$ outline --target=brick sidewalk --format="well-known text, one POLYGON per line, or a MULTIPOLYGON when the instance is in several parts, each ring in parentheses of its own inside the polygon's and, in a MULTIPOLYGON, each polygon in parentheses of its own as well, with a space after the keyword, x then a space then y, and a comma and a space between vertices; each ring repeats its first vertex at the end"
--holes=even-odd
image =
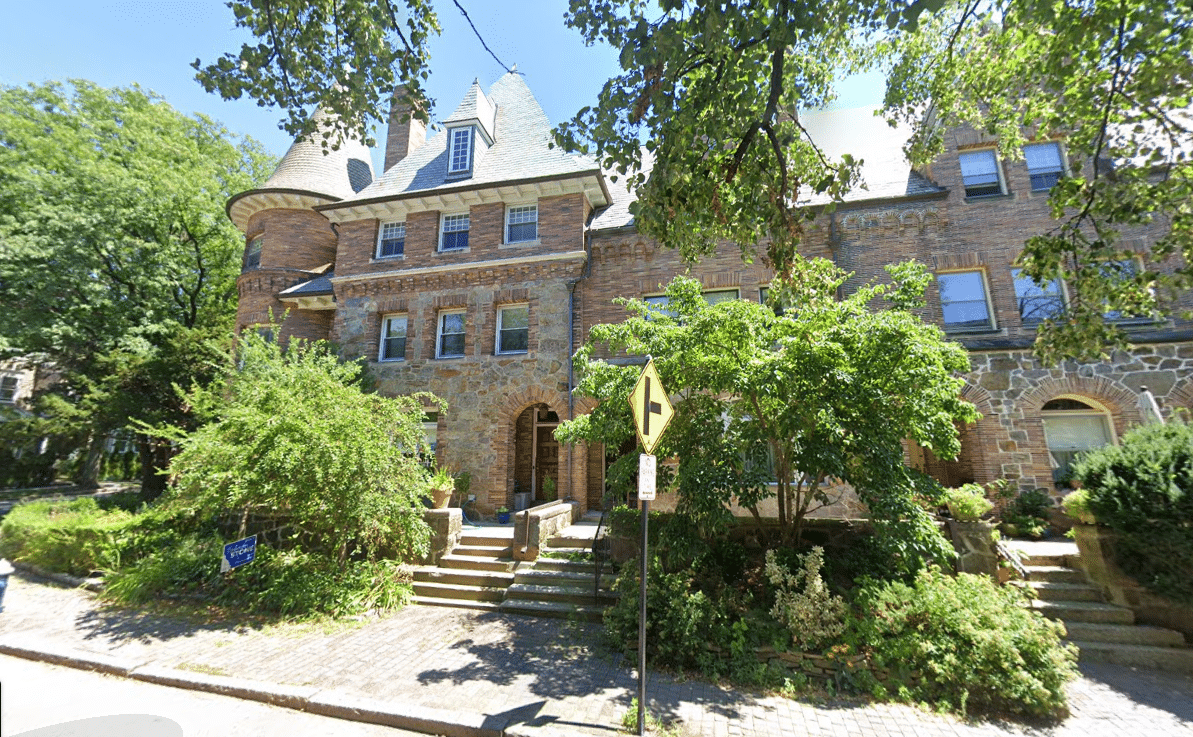
MULTIPOLYGON (((224 624, 195 625, 101 606, 86 592, 37 583, 18 575, 12 577, 0 617, 0 639, 6 642, 39 643, 169 668, 297 686, 314 686, 399 704, 417 705, 472 715, 496 715, 523 725, 512 731, 530 734, 544 724, 556 734, 613 735, 637 690, 633 667, 599 645, 599 625, 415 606, 381 619, 329 627, 285 626, 262 629, 224 624)), ((1060 725, 1041 729, 993 722, 966 722, 897 705, 837 702, 815 705, 652 674, 648 687, 654 715, 680 721, 688 735, 736 736, 811 735, 818 737, 862 736, 1019 735, 1166 737, 1193 733, 1193 677, 1089 664, 1070 689, 1071 717, 1060 725)))

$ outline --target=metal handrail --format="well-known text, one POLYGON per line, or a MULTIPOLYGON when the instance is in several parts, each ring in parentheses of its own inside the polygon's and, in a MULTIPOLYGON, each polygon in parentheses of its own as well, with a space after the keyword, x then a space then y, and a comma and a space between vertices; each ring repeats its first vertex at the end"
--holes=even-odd
POLYGON ((595 570, 594 583, 594 600, 599 602, 600 590, 600 582, 605 562, 609 557, 609 542, 606 536, 601 536, 606 526, 608 514, 614 506, 611 498, 606 497, 603 501, 601 517, 594 537, 591 551, 593 557, 595 570))

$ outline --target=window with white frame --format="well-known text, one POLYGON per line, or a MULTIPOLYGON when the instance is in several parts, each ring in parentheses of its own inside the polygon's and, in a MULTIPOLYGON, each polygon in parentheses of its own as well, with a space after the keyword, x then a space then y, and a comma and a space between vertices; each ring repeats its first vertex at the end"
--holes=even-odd
POLYGON ((992 149, 962 152, 959 156, 964 188, 966 197, 976 197, 1002 194, 1003 190, 996 151, 992 149))
POLYGON ((408 321, 407 316, 403 315, 388 315, 383 317, 379 353, 379 361, 396 361, 405 359, 408 321))
POLYGON ((537 204, 533 205, 515 206, 507 208, 506 223, 506 243, 514 243, 538 240, 538 215, 537 204))
POLYGON ((406 222, 388 222, 382 224, 379 234, 377 253, 377 258, 390 258, 404 255, 404 245, 406 234, 406 222))
POLYGON ((940 273, 937 278, 945 330, 955 331, 988 330, 994 328, 993 324, 984 275, 981 270, 940 273))
POLYGON ((1041 285, 1022 273, 1022 269, 1013 269, 1012 272, 1017 303, 1022 322, 1028 325, 1038 324, 1044 320, 1058 317, 1064 313, 1065 303, 1059 279, 1052 279, 1041 285))
POLYGON ((524 353, 528 351, 529 333, 529 308, 527 304, 503 306, 498 310, 497 333, 497 353, 524 353))
POLYGON ((4 376, 0 378, 0 402, 5 403, 14 403, 19 381, 17 376, 4 376))
POLYGON ((465 355, 465 310, 440 312, 439 319, 436 354, 437 358, 446 358, 461 357, 465 355))
POLYGON ((471 169, 472 159, 472 147, 473 131, 472 126, 456 128, 449 131, 449 165, 448 172, 453 174, 467 172, 471 169))
POLYGON ((1055 482, 1064 482, 1071 476, 1071 468, 1081 454, 1089 450, 1104 446, 1114 442, 1108 414, 1085 401, 1073 398, 1060 397, 1043 404, 1041 415, 1055 482))
MULTIPOLYGON (((770 287, 759 287, 759 302, 764 305, 768 304, 770 297, 770 287)), ((771 306, 776 316, 781 316, 785 314, 787 306, 781 303, 777 303, 771 306)))
POLYGON ((1024 146, 1024 153, 1033 191, 1045 191, 1051 189, 1064 174, 1064 164, 1060 145, 1056 142, 1044 142, 1024 146))
POLYGON ((443 215, 441 225, 441 232, 440 251, 450 251, 467 249, 469 242, 470 216, 467 212, 463 214, 443 215))
POLYGON ((263 236, 257 236, 250 241, 246 249, 244 261, 243 270, 247 271, 259 268, 261 258, 263 243, 263 236))
POLYGON ((702 296, 709 305, 714 305, 726 301, 739 299, 739 290, 735 288, 734 289, 712 290, 702 292, 702 296))

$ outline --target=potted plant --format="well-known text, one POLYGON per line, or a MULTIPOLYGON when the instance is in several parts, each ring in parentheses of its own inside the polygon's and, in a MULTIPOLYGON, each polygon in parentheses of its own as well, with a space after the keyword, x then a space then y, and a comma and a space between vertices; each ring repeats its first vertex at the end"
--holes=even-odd
POLYGON ((448 507, 456 481, 452 474, 444 468, 438 468, 427 482, 427 488, 432 500, 432 509, 444 509, 448 507))
POLYGON ((497 519, 500 524, 509 524, 511 517, 510 511, 507 507, 503 506, 496 509, 497 519))
POLYGON ((542 491, 544 500, 548 502, 555 501, 557 497, 557 490, 556 481, 550 477, 546 477, 542 484, 542 491))
POLYGON ((993 503, 986 498, 984 490, 979 484, 969 483, 957 488, 950 488, 945 490, 945 499, 946 505, 951 515, 955 520, 963 522, 975 522, 994 507, 993 503))

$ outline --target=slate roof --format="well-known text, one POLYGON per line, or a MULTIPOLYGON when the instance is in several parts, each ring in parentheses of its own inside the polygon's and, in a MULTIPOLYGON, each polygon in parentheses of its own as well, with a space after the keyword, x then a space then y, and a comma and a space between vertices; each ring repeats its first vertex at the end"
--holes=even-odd
POLYGON ((551 123, 520 75, 511 72, 498 79, 490 89, 486 98, 495 108, 492 146, 475 160, 472 177, 447 176, 446 134, 435 135, 361 191, 341 204, 425 192, 430 193, 437 189, 457 189, 463 185, 478 187, 519 180, 560 176, 596 171, 598 167, 593 158, 564 152, 559 146, 552 148, 551 123))
POLYGON ((452 115, 442 122, 444 126, 450 126, 457 123, 477 122, 481 124, 488 140, 493 140, 496 123, 496 108, 486 97, 480 87, 478 80, 474 80, 468 92, 452 115))
MULTIPOLYGON (((838 160, 845 152, 863 160, 861 171, 862 187, 856 188, 845 197, 845 203, 939 193, 946 191, 912 168, 902 150, 912 132, 906 126, 892 127, 874 114, 878 106, 858 108, 805 112, 800 112, 800 122, 830 160, 838 160)), ((633 197, 621 182, 608 184, 613 203, 596 213, 591 226, 598 230, 634 226, 634 219, 628 209, 633 197)), ((801 203, 813 206, 826 203, 829 198, 818 198, 801 203)), ((644 167, 649 171, 651 160, 643 150, 644 167)))
MULTIPOLYGON (((303 191, 316 193, 339 199, 352 197, 372 182, 373 174, 370 150, 358 140, 349 140, 342 143, 338 149, 324 154, 321 135, 317 134, 312 137, 295 140, 272 175, 257 191, 274 189, 303 191)), ((314 116, 318 122, 327 116, 320 110, 314 116)))
POLYGON ((328 272, 305 282, 300 283, 281 291, 279 297, 291 297, 314 296, 334 293, 331 280, 334 276, 334 272, 328 272))

